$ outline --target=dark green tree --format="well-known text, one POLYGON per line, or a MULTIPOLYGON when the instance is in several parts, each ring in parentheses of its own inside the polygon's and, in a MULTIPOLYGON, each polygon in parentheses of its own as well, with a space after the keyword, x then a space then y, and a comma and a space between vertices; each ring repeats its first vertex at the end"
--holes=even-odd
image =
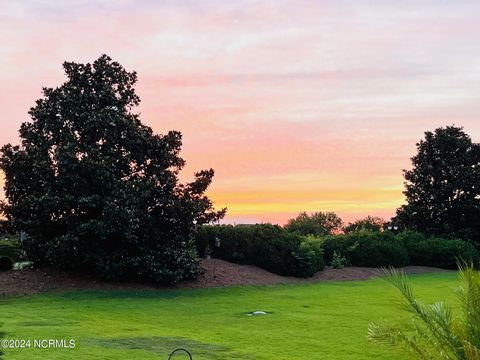
POLYGON ((296 233, 300 235, 309 235, 320 236, 338 233, 340 231, 343 224, 341 218, 337 216, 334 212, 315 212, 309 215, 305 212, 301 212, 296 218, 289 220, 285 226, 285 229, 290 232, 296 233))
POLYGON ((39 264, 52 264, 64 268, 93 272, 106 278, 123 279, 145 279, 168 283, 195 276, 198 263, 192 237, 195 226, 218 220, 224 216, 225 210, 215 211, 209 198, 204 195, 213 178, 213 169, 197 172, 192 182, 185 184, 179 183, 178 174, 186 162, 179 156, 183 140, 179 132, 171 131, 164 135, 155 134, 150 127, 143 125, 133 109, 141 102, 134 89, 137 78, 136 72, 129 72, 104 54, 92 64, 65 62, 63 66, 68 80, 58 88, 43 88, 43 96, 29 112, 33 121, 23 123, 20 128, 21 146, 7 144, 0 151, 0 167, 5 173, 6 200, 0 208, 14 229, 24 231, 29 235, 23 245, 29 258, 39 264))
POLYGON ((413 165, 411 170, 404 170, 406 204, 399 208, 393 222, 403 228, 407 228, 433 235, 455 237, 472 240, 479 243, 480 231, 480 145, 472 141, 462 128, 453 126, 447 126, 425 134, 425 138, 417 144, 417 153, 411 160, 413 165))
POLYGON ((8 232, 8 222, 4 219, 0 219, 0 237, 8 232))
POLYGON ((346 233, 350 233, 362 230, 365 230, 374 232, 378 232, 383 230, 385 222, 385 220, 379 217, 366 216, 366 218, 357 220, 345 226, 342 230, 346 233))

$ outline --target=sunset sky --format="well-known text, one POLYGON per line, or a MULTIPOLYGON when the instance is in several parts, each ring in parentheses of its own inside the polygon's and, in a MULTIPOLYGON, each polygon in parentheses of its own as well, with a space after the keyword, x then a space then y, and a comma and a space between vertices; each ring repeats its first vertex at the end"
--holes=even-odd
POLYGON ((137 91, 142 100, 140 109, 142 121, 161 133, 175 128, 184 134, 183 156, 188 162, 181 178, 190 179, 195 170, 213 167, 217 173, 209 194, 217 206, 228 206, 227 222, 283 222, 301 211, 335 211, 348 221, 371 214, 388 218, 403 201, 402 169, 406 168, 424 131, 451 124, 462 125, 476 142, 480 139, 480 1, 364 1, 360 0, 310 1, 243 1, 205 0, 201 1, 95 0, 0 0, 0 62, 1 76, 0 99, 0 144, 18 141, 17 134, 20 123, 28 119, 27 111, 41 95, 41 86, 58 86, 65 79, 61 66, 62 61, 92 62, 104 52, 139 75, 137 91))

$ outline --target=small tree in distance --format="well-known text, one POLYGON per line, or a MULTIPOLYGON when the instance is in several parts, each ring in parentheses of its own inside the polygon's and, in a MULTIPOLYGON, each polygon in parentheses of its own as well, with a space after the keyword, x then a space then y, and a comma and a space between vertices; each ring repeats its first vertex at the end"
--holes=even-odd
POLYGON ((295 218, 288 221, 284 228, 288 231, 303 235, 309 235, 318 236, 329 235, 337 233, 341 230, 343 223, 340 217, 339 217, 333 212, 315 212, 309 215, 305 212, 302 212, 295 218))
POLYGON ((20 130, 21 146, 5 145, 0 152, 0 167, 5 173, 5 189, 7 201, 1 204, 0 209, 14 229, 26 231, 28 238, 23 244, 29 258, 39 264, 51 264, 66 268, 91 272, 113 279, 138 278, 170 283, 195 276, 198 261, 192 239, 193 226, 216 221, 224 216, 226 210, 214 211, 212 202, 204 194, 211 182, 214 174, 213 169, 196 172, 194 181, 186 184, 179 183, 178 174, 186 162, 179 155, 182 144, 182 134, 173 130, 164 135, 154 134, 151 128, 141 124, 138 114, 131 111, 141 102, 134 89, 137 78, 136 73, 127 71, 118 63, 104 55, 91 64, 68 62, 63 64, 68 80, 58 88, 43 88, 44 95, 29 112, 33 121, 23 123, 20 130))
POLYGON ((355 232, 361 230, 365 230, 374 232, 378 232, 384 230, 385 220, 379 217, 366 216, 366 218, 357 220, 347 225, 343 228, 344 233, 350 233, 355 232))

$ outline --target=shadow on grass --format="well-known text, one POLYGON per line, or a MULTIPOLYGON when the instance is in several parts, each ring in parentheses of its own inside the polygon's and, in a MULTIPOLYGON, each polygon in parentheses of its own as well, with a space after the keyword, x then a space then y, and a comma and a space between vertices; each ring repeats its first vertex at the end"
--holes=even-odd
MULTIPOLYGON (((246 354, 239 354, 224 346, 206 343, 182 337, 135 337, 133 338, 122 338, 100 339, 89 339, 84 342, 85 345, 121 350, 139 350, 151 352, 165 357, 177 348, 186 348, 191 352, 194 359, 209 359, 213 360, 236 359, 240 359, 247 360, 255 358, 246 354)), ((186 355, 178 354, 175 358, 180 359, 186 355)))
POLYGON ((57 319, 50 319, 46 320, 34 320, 26 321, 19 323, 19 325, 29 327, 36 327, 55 326, 71 326, 76 324, 79 322, 72 321, 68 321, 57 319))
MULTIPOLYGON (((173 299, 185 297, 190 298, 200 297, 211 294, 235 292, 236 295, 249 292, 253 289, 266 290, 270 288, 274 288, 274 286, 267 287, 263 286, 233 286, 229 287, 207 288, 189 288, 185 289, 171 288, 150 289, 132 290, 97 290, 86 290, 64 291, 59 292, 53 291, 42 294, 45 295, 70 300, 90 300, 113 299, 173 299)), ((275 287, 280 287, 277 284, 275 287)))

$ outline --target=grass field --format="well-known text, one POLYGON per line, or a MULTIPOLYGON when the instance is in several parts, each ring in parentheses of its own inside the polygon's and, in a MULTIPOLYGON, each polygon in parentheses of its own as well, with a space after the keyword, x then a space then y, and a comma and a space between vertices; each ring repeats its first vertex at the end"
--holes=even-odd
MULTIPOLYGON (((177 347, 186 347, 192 351, 194 359, 218 360, 223 359, 370 359, 383 360, 408 359, 408 356, 368 343, 366 337, 368 322, 385 318, 407 323, 409 317, 399 309, 397 292, 382 280, 376 279, 367 281, 331 282, 302 285, 288 285, 264 287, 246 287, 148 292, 79 292, 39 295, 30 297, 2 300, 0 305, 2 328, 10 339, 76 339, 75 349, 6 349, 6 359, 166 359, 169 352, 177 347), (247 312, 263 309, 271 314, 259 316, 246 316, 247 312)), ((454 290, 459 284, 455 273, 436 273, 412 276, 415 291, 420 299, 431 302, 441 299, 455 302, 454 290)))

